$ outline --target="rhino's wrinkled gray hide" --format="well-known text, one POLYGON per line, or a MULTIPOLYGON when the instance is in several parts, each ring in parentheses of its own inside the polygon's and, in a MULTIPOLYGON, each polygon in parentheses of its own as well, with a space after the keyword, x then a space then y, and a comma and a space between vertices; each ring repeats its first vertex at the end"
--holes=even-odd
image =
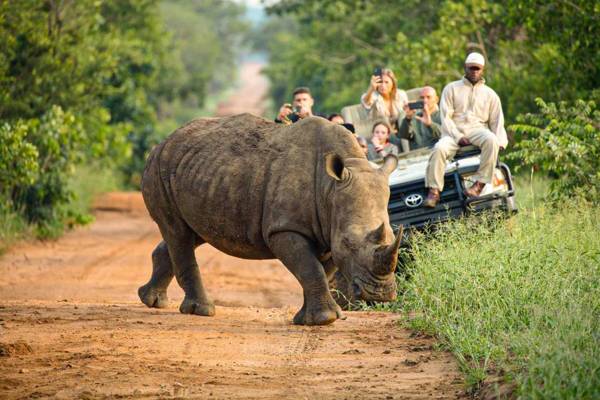
POLYGON ((341 316, 341 310, 330 294, 328 281, 338 269, 338 285, 354 300, 390 301, 396 296, 394 270, 400 235, 395 239, 387 215, 388 188, 387 179, 397 162, 395 157, 388 158, 380 169, 374 169, 365 158, 355 139, 345 128, 318 117, 309 118, 290 126, 279 125, 249 114, 217 119, 197 119, 178 129, 152 151, 147 161, 142 183, 144 201, 163 238, 152 254, 153 270, 150 281, 139 289, 140 299, 149 307, 165 307, 167 303, 166 290, 174 275, 186 294, 180 308, 181 313, 214 315, 214 308, 205 291, 194 253, 196 247, 206 242, 230 255, 251 259, 279 258, 299 281, 304 291, 304 304, 294 318, 294 323, 310 325, 331 323, 341 316))

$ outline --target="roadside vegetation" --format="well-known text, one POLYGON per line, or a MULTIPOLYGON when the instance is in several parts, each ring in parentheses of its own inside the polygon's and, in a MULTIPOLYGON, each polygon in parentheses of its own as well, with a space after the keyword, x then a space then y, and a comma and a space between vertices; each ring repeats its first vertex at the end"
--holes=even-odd
POLYGON ((237 67, 237 49, 248 26, 243 18, 244 8, 233 1, 207 0, 110 0, 52 1, 25 0, 0 2, 0 114, 0 222, 0 251, 21 237, 55 238, 67 227, 89 222, 88 207, 93 194, 107 188, 137 188, 146 156, 152 146, 185 121, 207 113, 206 107, 215 107, 218 97, 234 80, 237 67))
MULTIPOLYGON (((405 269, 408 279, 403 280, 402 294, 395 308, 405 314, 408 327, 439 337, 441 345, 455 354, 471 388, 478 389, 488 375, 500 375, 503 381, 515 385, 515 394, 524 398, 556 399, 567 398, 591 399, 600 397, 600 241, 600 209, 582 199, 558 204, 546 203, 538 200, 535 206, 522 207, 520 213, 509 220, 497 219, 492 215, 482 218, 472 218, 447 224, 432 235, 418 237, 413 244, 414 259, 405 269)), ((520 185, 520 192, 527 192, 527 186, 520 185)))

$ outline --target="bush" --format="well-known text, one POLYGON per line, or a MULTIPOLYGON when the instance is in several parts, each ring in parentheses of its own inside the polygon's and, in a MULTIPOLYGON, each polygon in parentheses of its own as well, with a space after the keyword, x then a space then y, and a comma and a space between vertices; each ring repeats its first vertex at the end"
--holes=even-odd
POLYGON ((0 170, 3 171, 0 175, 0 194, 7 202, 11 189, 18 185, 29 184, 33 183, 37 176, 39 171, 37 162, 38 154, 37 148, 33 145, 25 140, 29 127, 21 121, 13 125, 5 123, 0 126, 0 170))
POLYGON ((0 196, 0 256, 4 253, 13 242, 21 238, 26 231, 27 225, 23 218, 12 209, 9 205, 9 200, 2 196, 0 196))
POLYGON ((25 149, 21 153, 30 156, 22 166, 23 172, 15 174, 5 185, 9 206, 23 215, 27 222, 37 225, 39 235, 43 237, 55 236, 61 232, 62 220, 68 212, 62 207, 71 200, 72 194, 67 188, 67 179, 74 166, 82 157, 82 148, 85 138, 80 124, 71 113, 65 113, 59 106, 54 106, 39 119, 17 122, 12 141, 2 141, 0 152, 8 152, 15 148, 25 149))
POLYGON ((515 151, 508 155, 510 159, 522 162, 526 165, 535 166, 555 178, 551 185, 551 196, 556 199, 565 196, 571 197, 576 193, 591 201, 600 201, 600 113, 594 101, 579 100, 570 106, 564 102, 557 104, 544 102, 540 97, 536 100, 541 113, 520 115, 516 118, 519 123, 509 127, 516 132, 515 151))

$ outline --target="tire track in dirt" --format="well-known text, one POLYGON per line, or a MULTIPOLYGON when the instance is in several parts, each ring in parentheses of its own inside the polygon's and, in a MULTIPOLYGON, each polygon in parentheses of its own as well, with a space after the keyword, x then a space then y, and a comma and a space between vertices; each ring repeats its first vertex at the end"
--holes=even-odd
POLYGON ((85 264, 82 269, 82 274, 77 278, 81 280, 86 280, 92 275, 97 272, 98 267, 104 264, 110 264, 116 259, 124 257, 130 248, 145 241, 156 234, 154 230, 149 230, 130 240, 125 243, 114 248, 96 257, 96 259, 85 264))

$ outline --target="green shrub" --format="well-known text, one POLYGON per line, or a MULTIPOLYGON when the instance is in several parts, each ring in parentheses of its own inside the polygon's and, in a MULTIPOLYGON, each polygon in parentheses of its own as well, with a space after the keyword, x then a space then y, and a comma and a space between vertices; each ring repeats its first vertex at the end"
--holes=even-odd
POLYGON ((0 172, 0 196, 3 196, 5 203, 9 201, 8 196, 10 192, 16 185, 29 184, 33 183, 37 176, 39 171, 37 162, 38 152, 36 147, 25 140, 28 130, 28 126, 21 121, 13 125, 6 123, 0 125, 0 172))
POLYGON ((600 113, 594 101, 577 100, 572 106, 564 102, 558 104, 546 103, 540 97, 536 100, 541 113, 520 115, 517 119, 519 123, 509 127, 516 132, 515 150, 508 157, 525 165, 535 166, 556 179, 551 182, 551 194, 555 199, 564 196, 571 197, 578 194, 591 201, 600 201, 600 113))

